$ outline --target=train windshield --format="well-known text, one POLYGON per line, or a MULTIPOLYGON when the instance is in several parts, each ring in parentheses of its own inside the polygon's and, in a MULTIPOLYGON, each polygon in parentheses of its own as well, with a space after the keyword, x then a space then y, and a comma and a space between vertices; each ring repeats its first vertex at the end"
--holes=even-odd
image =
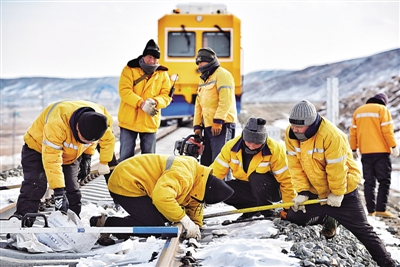
POLYGON ((231 49, 230 44, 231 36, 230 32, 204 32, 203 35, 203 47, 211 47, 216 53, 219 58, 224 57, 230 57, 231 55, 231 49))
POLYGON ((168 35, 168 56, 171 57, 194 57, 196 52, 195 49, 195 33, 193 32, 189 32, 185 31, 183 32, 169 32, 168 35))

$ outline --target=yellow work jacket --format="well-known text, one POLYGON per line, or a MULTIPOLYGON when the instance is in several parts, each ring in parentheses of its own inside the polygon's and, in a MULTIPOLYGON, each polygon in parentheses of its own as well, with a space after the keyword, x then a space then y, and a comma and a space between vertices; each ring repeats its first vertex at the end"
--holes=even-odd
POLYGON ((125 66, 121 74, 119 82, 119 88, 120 102, 118 114, 118 121, 120 127, 133 131, 143 133, 153 133, 157 131, 161 123, 161 109, 167 107, 170 103, 172 99, 169 95, 171 86, 169 77, 165 67, 163 70, 157 70, 148 78, 144 79, 135 85, 133 85, 135 81, 145 74, 140 67, 133 67, 125 66), (149 98, 154 99, 157 103, 156 107, 159 111, 156 115, 152 117, 143 111, 140 107, 141 103, 149 98))
POLYGON ((350 145, 352 150, 356 150, 358 148, 361 154, 382 153, 391 153, 391 148, 397 146, 394 134, 394 126, 390 112, 385 105, 373 103, 368 103, 357 108, 353 114, 352 125, 350 129, 350 145))
POLYGON ((361 177, 361 173, 353 159, 350 147, 346 135, 330 122, 322 117, 322 121, 316 134, 305 141, 299 141, 289 137, 290 126, 287 127, 285 142, 286 142, 287 156, 293 184, 296 192, 309 191, 318 195, 319 198, 326 198, 331 192, 335 195, 343 195, 351 192, 356 189, 361 177))
POLYGON ((110 191, 116 194, 129 197, 134 197, 149 196, 159 212, 165 216, 170 222, 179 222, 186 214, 197 224, 201 227, 203 218, 203 204, 206 184, 211 168, 200 165, 194 157, 182 156, 174 156, 155 154, 141 154, 127 159, 118 164, 109 179, 108 183, 108 187, 110 191))
POLYGON ((85 152, 85 154, 94 155, 98 142, 100 146, 100 162, 105 164, 111 161, 113 157, 115 142, 115 138, 112 129, 113 121, 112 117, 103 106, 87 101, 61 101, 52 104, 45 108, 29 128, 24 136, 24 140, 28 147, 42 154, 43 165, 50 188, 65 188, 64 175, 62 169, 62 165, 67 165, 71 164, 85 152), (102 138, 90 145, 78 142, 73 135, 70 125, 70 119, 74 112, 83 107, 89 107, 102 114, 107 117, 108 128, 102 138))
POLYGON ((248 182, 248 177, 254 172, 261 174, 271 172, 279 184, 283 202, 291 202, 296 195, 291 180, 290 173, 288 169, 287 160, 284 147, 277 141, 271 138, 267 138, 265 147, 258 153, 254 155, 249 165, 247 173, 243 170, 242 143, 244 142, 241 135, 229 141, 224 145, 219 154, 210 166, 213 170, 213 175, 222 180, 228 173, 230 169, 232 172, 232 176, 236 179, 248 182))
POLYGON ((211 76, 205 82, 201 79, 200 79, 196 98, 193 125, 195 126, 199 125, 206 127, 211 127, 214 119, 224 121, 224 123, 236 123, 237 119, 237 115, 235 95, 235 85, 233 77, 229 71, 219 66, 211 76))

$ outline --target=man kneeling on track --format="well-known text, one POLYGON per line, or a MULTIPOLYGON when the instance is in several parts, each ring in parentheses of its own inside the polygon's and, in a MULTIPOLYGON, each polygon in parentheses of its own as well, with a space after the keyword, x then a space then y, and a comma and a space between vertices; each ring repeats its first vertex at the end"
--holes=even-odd
MULTIPOLYGON (((109 179, 108 186, 111 195, 130 216, 122 217, 93 216, 90 220, 90 225, 99 227, 116 226, 164 226, 169 222, 181 222, 186 232, 186 238, 201 239, 200 228, 203 222, 203 205, 217 203, 225 200, 233 194, 233 190, 222 181, 212 175, 212 169, 199 164, 195 158, 186 156, 174 156, 155 154, 142 154, 127 159, 118 164, 109 179)), ((116 242, 107 234, 103 234, 97 242, 102 245, 110 245, 116 242)), ((130 236, 116 234, 115 236, 125 239, 130 236)))
MULTIPOLYGON (((262 118, 250 118, 247 123, 241 135, 234 138, 226 143, 210 167, 213 169, 213 174, 218 178, 223 180, 230 170, 234 179, 225 183, 234 189, 234 194, 224 202, 238 209, 267 205, 283 200, 283 202, 290 202, 295 197, 295 193, 288 167, 285 152, 285 147, 273 139, 268 137, 266 126, 266 120, 262 118)), ((249 218, 260 213, 253 212, 243 214, 238 220, 249 218)), ((264 217, 269 217, 274 216, 274 212, 270 210, 260 211, 264 217)), ((280 215, 285 217, 287 211, 283 210, 280 215)))

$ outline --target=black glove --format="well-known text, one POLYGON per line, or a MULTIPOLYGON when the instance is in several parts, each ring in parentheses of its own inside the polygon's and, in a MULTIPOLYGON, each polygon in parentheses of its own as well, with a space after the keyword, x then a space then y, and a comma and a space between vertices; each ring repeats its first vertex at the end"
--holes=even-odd
POLYGON ((69 203, 67 198, 65 192, 64 188, 57 188, 55 189, 54 190, 54 195, 55 211, 60 210, 62 213, 67 214, 67 211, 69 207, 69 203))
POLYGON ((91 155, 86 154, 82 154, 81 156, 81 160, 79 168, 78 179, 78 181, 82 181, 83 180, 90 174, 91 168, 91 155))

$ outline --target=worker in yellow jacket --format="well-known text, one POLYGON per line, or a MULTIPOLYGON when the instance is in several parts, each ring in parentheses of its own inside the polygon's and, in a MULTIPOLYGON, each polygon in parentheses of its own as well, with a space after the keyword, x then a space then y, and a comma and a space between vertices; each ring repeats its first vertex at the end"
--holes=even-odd
POLYGON ((235 136, 235 132, 237 117, 235 94, 235 83, 232 74, 221 66, 215 52, 209 47, 204 47, 199 50, 196 59, 196 63, 201 74, 197 94, 195 105, 193 124, 195 134, 203 138, 204 149, 200 161, 203 165, 208 166, 213 162, 224 144, 235 136))
MULTIPOLYGON (((213 204, 224 200, 233 194, 233 190, 222 181, 212 175, 212 169, 199 164, 195 158, 188 156, 174 156, 155 154, 141 154, 123 161, 118 164, 109 178, 108 187, 111 195, 130 216, 122 217, 93 216, 90 220, 91 226, 164 226, 168 222, 181 222, 186 231, 186 237, 200 239, 200 228, 203 223, 204 204, 213 204)), ((102 236, 99 240, 99 244, 106 245, 115 243, 109 238, 102 236)))
POLYGON ((350 130, 350 145, 353 152, 354 159, 358 159, 357 147, 361 155, 361 160, 363 169, 364 187, 364 194, 366 202, 366 206, 370 216, 393 217, 394 215, 386 210, 390 188, 391 180, 392 165, 390 155, 395 157, 399 156, 399 151, 394 134, 394 126, 391 114, 386 106, 388 102, 388 96, 384 93, 379 93, 368 99, 365 104, 357 108, 353 114, 352 123, 350 130), (377 180, 379 184, 377 198, 375 193, 376 185, 377 180))
POLYGON ((294 204, 287 214, 288 220, 300 225, 323 224, 322 234, 327 238, 334 237, 338 223, 354 234, 357 239, 364 245, 378 265, 382 267, 396 267, 395 263, 386 249, 384 244, 374 231, 372 226, 368 223, 357 187, 362 175, 353 158, 347 136, 329 121, 318 114, 314 105, 305 99, 295 104, 291 111, 289 119, 290 124, 287 129, 285 139, 289 168, 297 195, 293 200, 294 204), (303 202, 309 199, 319 199, 327 199, 326 203, 304 206, 303 202))
POLYGON ((140 144, 141 154, 156 153, 156 133, 161 124, 161 114, 160 110, 168 106, 171 102, 170 92, 171 88, 170 79, 168 73, 168 68, 159 64, 160 52, 158 45, 151 39, 147 43, 143 53, 139 57, 129 61, 122 71, 119 82, 119 88, 120 104, 118 114, 118 121, 120 129, 120 161, 133 156, 136 145, 136 139, 140 138, 140 144))
MULTIPOLYGON (((25 143, 22 149, 21 160, 24 176, 17 203, 17 209, 14 216, 20 218, 27 213, 37 213, 40 201, 47 189, 47 183, 54 192, 55 209, 66 213, 69 208, 79 216, 81 209, 81 194, 78 179, 79 166, 83 155, 93 155, 98 144, 100 148, 100 157, 99 174, 106 174, 110 172, 108 164, 112 159, 114 152, 115 138, 112 132, 112 117, 103 106, 87 101, 62 101, 51 104, 45 108, 29 128, 24 136, 25 143)), ((31 226, 34 220, 27 220, 27 226, 31 226)))
MULTIPOLYGON (((213 169, 213 173, 218 179, 224 179, 230 170, 234 179, 226 182, 234 191, 234 194, 224 202, 239 209, 273 204, 271 202, 291 202, 295 196, 295 192, 292 183, 286 157, 286 151, 283 145, 268 136, 266 128, 266 120, 262 118, 250 118, 247 122, 243 130, 242 134, 229 141, 223 146, 221 151, 210 167, 213 169)), ((257 214, 255 211, 251 213, 245 213, 238 218, 239 220, 249 218, 257 214)), ((267 210, 260 213, 266 217, 274 216, 274 211, 267 210)), ((285 217, 286 210, 280 214, 285 217)))

